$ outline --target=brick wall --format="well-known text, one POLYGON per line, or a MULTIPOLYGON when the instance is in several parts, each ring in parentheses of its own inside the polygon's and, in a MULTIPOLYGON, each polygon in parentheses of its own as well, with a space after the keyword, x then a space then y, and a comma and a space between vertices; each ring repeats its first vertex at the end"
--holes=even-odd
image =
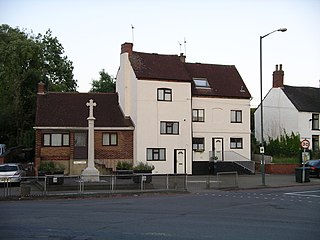
MULTIPOLYGON (((116 165, 120 161, 124 161, 133 162, 133 131, 95 131, 95 156, 96 162, 100 165, 104 165, 105 168, 115 170, 116 165), (117 133, 118 137, 118 146, 102 146, 102 134, 107 132, 113 133, 117 133)), ((41 161, 47 161, 51 160, 57 162, 63 163, 66 167, 65 173, 80 173, 87 165, 76 166, 73 164, 74 154, 74 133, 70 131, 70 147, 42 147, 42 130, 36 130, 36 140, 35 161, 35 165, 37 169, 41 161), (69 164, 66 164, 66 161, 69 161, 69 164), (76 168, 78 169, 71 169, 76 168)))
MULTIPOLYGON (((116 146, 103 146, 102 143, 102 134, 105 133, 109 133, 105 131, 96 131, 95 134, 95 159, 133 159, 133 131, 118 131, 116 132, 118 136, 118 145, 116 146)), ((114 132, 109 132, 112 133, 116 133, 114 132)))
POLYGON ((295 172, 295 168, 299 167, 299 164, 266 164, 265 167, 265 172, 269 174, 294 174, 295 172))

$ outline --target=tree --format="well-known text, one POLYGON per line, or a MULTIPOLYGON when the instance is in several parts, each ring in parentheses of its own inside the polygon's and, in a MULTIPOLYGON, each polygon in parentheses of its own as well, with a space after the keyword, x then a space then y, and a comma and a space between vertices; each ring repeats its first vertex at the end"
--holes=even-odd
POLYGON ((36 37, 32 32, 28 33, 24 30, 17 28, 12 28, 8 25, 0 25, 0 123, 0 142, 5 143, 9 146, 22 145, 29 147, 33 147, 34 143, 33 137, 34 133, 33 127, 35 119, 36 99, 36 92, 37 84, 41 81, 45 83, 49 91, 75 91, 77 86, 76 80, 73 79, 73 69, 72 62, 68 60, 66 56, 63 56, 64 50, 62 46, 56 38, 52 37, 52 33, 49 29, 43 37, 40 33, 36 37))
POLYGON ((101 69, 103 70, 99 72, 100 76, 100 78, 99 80, 95 80, 93 79, 91 83, 92 88, 91 86, 90 92, 115 92, 115 81, 113 77, 111 76, 106 72, 105 73, 105 69, 101 69))

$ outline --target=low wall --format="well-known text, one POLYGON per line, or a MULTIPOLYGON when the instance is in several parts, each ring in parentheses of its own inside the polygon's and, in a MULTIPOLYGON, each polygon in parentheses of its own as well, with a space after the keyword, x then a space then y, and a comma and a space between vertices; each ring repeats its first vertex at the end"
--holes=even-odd
POLYGON ((295 172, 295 168, 299 167, 299 164, 274 164, 270 163, 272 164, 266 164, 265 167, 265 172, 269 174, 294 174, 295 172))

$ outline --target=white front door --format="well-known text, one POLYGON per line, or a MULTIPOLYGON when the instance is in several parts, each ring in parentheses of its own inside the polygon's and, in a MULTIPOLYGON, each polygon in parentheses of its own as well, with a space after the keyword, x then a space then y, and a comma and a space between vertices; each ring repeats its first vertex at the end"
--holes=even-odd
POLYGON ((212 141, 212 145, 213 149, 212 149, 214 153, 214 160, 221 161, 223 161, 223 139, 221 138, 213 138, 212 141))
POLYGON ((178 174, 185 174, 186 172, 185 166, 186 158, 186 150, 184 149, 175 149, 175 173, 178 174))

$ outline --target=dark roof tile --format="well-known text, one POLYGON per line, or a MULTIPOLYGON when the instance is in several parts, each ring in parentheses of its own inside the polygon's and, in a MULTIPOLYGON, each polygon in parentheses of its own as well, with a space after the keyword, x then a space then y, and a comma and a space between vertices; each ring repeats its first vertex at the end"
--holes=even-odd
POLYGON ((240 98, 251 98, 251 95, 237 70, 235 66, 207 64, 191 63, 186 63, 181 61, 179 55, 168 55, 133 52, 130 57, 130 61, 136 76, 139 80, 144 80, 148 79, 153 80, 166 80, 191 82, 192 86, 192 92, 193 96, 221 97, 240 98), (206 78, 210 85, 211 89, 196 88, 193 83, 192 78, 206 78))
POLYGON ((210 89, 197 88, 192 81, 192 91, 193 95, 198 96, 208 96, 223 97, 250 98, 251 96, 246 86, 237 70, 235 66, 231 65, 222 65, 208 64, 190 63, 186 63, 186 67, 190 75, 194 78, 206 78, 210 86, 210 89))
POLYGON ((89 110, 86 104, 92 98, 98 105, 94 107, 95 127, 133 127, 131 119, 125 118, 118 104, 118 95, 115 93, 62 93, 50 92, 45 94, 38 94, 37 98, 36 127, 87 127, 88 123, 87 118, 89 114, 89 110))
POLYGON ((184 66, 180 59, 177 55, 165 55, 145 53, 137 52, 133 52, 130 57, 130 61, 136 75, 137 79, 150 79, 167 80, 186 81, 190 81, 190 78, 184 67, 184 66))
POLYGON ((298 111, 307 112, 320 112, 320 88, 308 87, 300 87, 284 85, 283 90, 283 91, 289 99, 294 105, 298 111))

